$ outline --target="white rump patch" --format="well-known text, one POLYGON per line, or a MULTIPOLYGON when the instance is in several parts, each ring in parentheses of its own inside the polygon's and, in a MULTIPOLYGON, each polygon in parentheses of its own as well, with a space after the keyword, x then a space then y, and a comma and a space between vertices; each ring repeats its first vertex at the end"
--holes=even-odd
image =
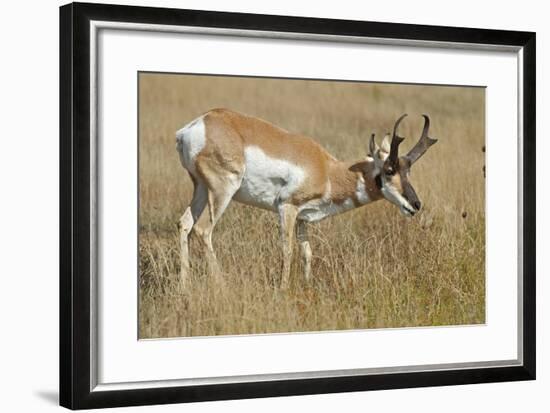
POLYGON ((234 196, 234 199, 239 202, 271 210, 276 211, 278 204, 287 200, 302 186, 305 178, 305 172, 301 167, 286 160, 273 158, 269 156, 260 148, 256 146, 247 146, 244 151, 245 159, 245 173, 240 188, 234 196))
POLYGON ((194 175, 196 171, 195 166, 195 158, 202 150, 206 144, 205 127, 203 116, 201 116, 188 124, 176 132, 176 148, 180 157, 180 160, 182 164, 188 171, 194 175))

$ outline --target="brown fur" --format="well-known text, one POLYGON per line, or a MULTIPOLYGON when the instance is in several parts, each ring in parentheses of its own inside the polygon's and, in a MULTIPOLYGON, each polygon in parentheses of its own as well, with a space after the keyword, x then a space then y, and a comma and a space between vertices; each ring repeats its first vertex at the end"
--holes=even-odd
POLYGON ((372 199, 379 199, 381 195, 372 177, 372 164, 365 161, 351 163, 338 161, 314 140, 304 135, 294 134, 263 120, 226 109, 213 109, 204 116, 207 140, 206 146, 197 157, 197 163, 205 161, 210 162, 214 161, 220 164, 226 171, 239 171, 244 161, 244 146, 258 146, 269 156, 276 159, 283 159, 296 163, 306 170, 306 179, 303 185, 293 196, 291 202, 296 206, 313 199, 321 198, 325 192, 329 179, 331 184, 331 193, 334 203, 340 203, 349 198, 353 199, 356 205, 359 205, 355 194, 359 171, 363 173, 367 192, 372 199), (350 171, 351 165, 363 164, 362 170, 350 171))
POLYGON ((390 178, 391 185, 395 187, 399 192, 399 193, 403 193, 403 184, 402 186, 403 173, 400 171, 396 173, 390 178))

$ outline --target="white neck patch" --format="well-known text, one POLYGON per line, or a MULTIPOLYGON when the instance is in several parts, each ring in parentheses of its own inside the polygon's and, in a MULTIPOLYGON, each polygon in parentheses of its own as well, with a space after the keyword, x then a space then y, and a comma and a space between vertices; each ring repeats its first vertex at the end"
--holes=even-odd
POLYGON ((362 175, 360 175, 356 183, 356 189, 355 194, 359 203, 363 205, 366 204, 371 201, 370 197, 369 197, 365 187, 365 181, 362 175))

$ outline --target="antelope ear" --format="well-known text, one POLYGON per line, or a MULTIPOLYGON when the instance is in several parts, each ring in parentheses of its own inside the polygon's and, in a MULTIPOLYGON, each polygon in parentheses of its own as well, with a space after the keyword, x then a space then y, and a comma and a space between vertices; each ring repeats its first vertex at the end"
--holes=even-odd
POLYGON ((389 144, 385 146, 387 146, 386 150, 384 150, 384 143, 382 149, 376 144, 374 132, 371 136, 369 143, 369 154, 366 159, 368 162, 372 159, 377 167, 381 167, 386 159, 389 155, 389 144))
POLYGON ((374 158, 377 154, 379 150, 380 149, 375 140, 375 135, 376 134, 372 133, 369 142, 369 155, 368 153, 367 158, 369 157, 374 158))
POLYGON ((390 134, 388 133, 384 136, 380 150, 382 152, 380 155, 381 158, 385 159, 389 155, 390 149, 390 134))
POLYGON ((365 161, 361 161, 359 162, 358 162, 349 167, 349 170, 353 172, 355 172, 366 173, 368 169, 369 163, 370 162, 365 161))

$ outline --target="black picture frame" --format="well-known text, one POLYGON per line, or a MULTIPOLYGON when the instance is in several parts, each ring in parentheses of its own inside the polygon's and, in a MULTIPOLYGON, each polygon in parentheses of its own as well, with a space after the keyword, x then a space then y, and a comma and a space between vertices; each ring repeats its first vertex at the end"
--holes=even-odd
POLYGON ((60 405, 75 409, 236 399, 450 385, 535 379, 536 364, 535 287, 535 223, 536 180, 535 149, 536 143, 535 116, 536 86, 535 80, 536 34, 531 32, 508 31, 310 18, 96 4, 74 3, 60 7, 60 304, 60 405), (90 24, 92 20, 284 32, 366 37, 491 45, 515 46, 522 49, 523 102, 522 107, 523 158, 521 174, 523 178, 522 221, 523 253, 522 284, 523 366, 395 373, 193 386, 189 387, 162 387, 134 390, 91 391, 90 264, 91 259, 90 170, 90 24))

